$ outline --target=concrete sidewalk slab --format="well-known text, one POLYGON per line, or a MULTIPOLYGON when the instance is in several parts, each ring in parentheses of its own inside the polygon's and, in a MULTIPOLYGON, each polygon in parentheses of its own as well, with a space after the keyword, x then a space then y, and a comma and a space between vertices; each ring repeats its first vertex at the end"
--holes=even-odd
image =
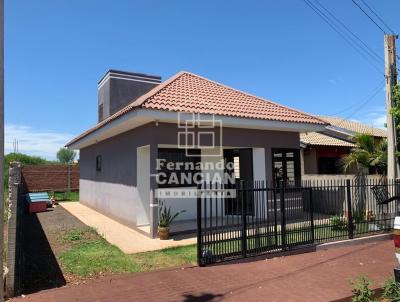
POLYGON ((109 242, 119 248, 125 253, 129 254, 150 251, 158 250, 171 247, 190 245, 196 243, 196 238, 175 239, 166 240, 152 239, 144 235, 139 232, 124 225, 78 202, 65 202, 59 204, 66 210, 88 226, 92 227, 103 237, 109 242))

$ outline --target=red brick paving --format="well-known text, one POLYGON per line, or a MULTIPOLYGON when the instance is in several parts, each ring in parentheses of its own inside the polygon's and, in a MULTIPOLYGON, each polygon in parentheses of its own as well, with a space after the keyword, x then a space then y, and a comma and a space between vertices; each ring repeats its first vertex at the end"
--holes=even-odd
POLYGON ((96 301, 109 302, 128 301, 238 301, 242 302, 257 301, 329 301, 342 299, 351 295, 351 287, 348 281, 360 275, 365 275, 374 280, 375 289, 391 275, 395 264, 393 242, 389 240, 360 245, 337 248, 304 254, 240 263, 233 263, 202 268, 198 267, 132 274, 89 281, 83 284, 44 291, 21 298, 17 298, 12 301, 38 302, 43 301, 49 302, 96 301))

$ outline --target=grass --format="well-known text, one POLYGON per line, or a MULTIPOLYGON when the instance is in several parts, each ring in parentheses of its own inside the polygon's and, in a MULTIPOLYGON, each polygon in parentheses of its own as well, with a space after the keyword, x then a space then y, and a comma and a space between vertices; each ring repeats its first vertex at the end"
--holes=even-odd
POLYGON ((62 267, 67 273, 81 278, 107 274, 141 272, 170 267, 174 267, 196 263, 196 249, 195 245, 190 246, 170 248, 162 250, 128 255, 125 254, 115 246, 109 243, 101 237, 92 229, 79 229, 69 231, 61 238, 61 242, 64 246, 63 250, 58 257, 62 267))
MULTIPOLYGON (((196 264, 196 245, 170 248, 161 250, 127 255, 113 245, 97 234, 95 230, 90 228, 76 229, 70 230, 59 237, 61 252, 57 255, 64 272, 72 276, 79 278, 83 278, 108 274, 141 272, 171 267, 175 267, 192 264, 196 264)), ((229 242, 224 242, 206 247, 212 250, 213 255, 229 252, 240 252, 241 240, 235 239, 229 242)), ((338 238, 342 237, 347 238, 347 230, 333 230, 326 225, 319 225, 315 230, 315 236, 317 240, 325 241, 323 238, 333 237, 338 238)), ((273 244, 281 245, 281 239, 279 231, 276 244, 273 236, 265 237, 259 240, 252 238, 248 238, 248 248, 266 247, 268 246, 273 248, 273 244)), ((310 238, 307 227, 294 230, 287 230, 287 244, 292 244, 302 239, 306 240, 310 238)), ((356 229, 359 232, 367 231, 368 224, 359 224, 356 229)))
POLYGON ((48 192, 49 196, 53 196, 54 195, 57 201, 79 201, 79 191, 73 191, 69 192, 48 192))
MULTIPOLYGON (((277 250, 282 247, 282 234, 280 228, 275 236, 274 232, 268 233, 260 233, 260 237, 251 236, 250 234, 247 240, 247 246, 248 250, 259 249, 266 250, 277 250)), ((315 243, 319 243, 333 241, 348 239, 348 235, 347 224, 345 229, 339 230, 335 229, 330 223, 315 225, 314 232, 315 243)), ((238 233, 239 239, 238 237, 228 238, 224 241, 208 244, 205 241, 204 249, 211 252, 211 255, 219 255, 241 253, 242 247, 240 233, 238 233)), ((289 246, 305 244, 311 243, 311 227, 294 227, 286 229, 286 244, 289 246)), ((371 222, 363 222, 355 223, 354 238, 381 233, 384 231, 369 231, 369 225, 371 222)), ((218 240, 217 237, 211 236, 210 240, 218 240)))

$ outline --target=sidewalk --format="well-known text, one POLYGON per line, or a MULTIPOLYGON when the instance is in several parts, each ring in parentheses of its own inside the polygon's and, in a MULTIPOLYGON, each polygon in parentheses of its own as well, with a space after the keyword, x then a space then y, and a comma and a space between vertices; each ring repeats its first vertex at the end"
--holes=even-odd
POLYGON ((374 280, 374 288, 378 287, 388 278, 393 275, 393 268, 395 264, 394 249, 392 240, 387 240, 367 244, 337 248, 310 253, 242 263, 234 263, 205 267, 182 268, 146 273, 140 273, 89 281, 84 284, 45 291, 12 301, 38 302, 42 301, 53 302, 126 301, 238 301, 242 302, 259 301, 335 301, 351 296, 350 280, 360 275, 365 275, 374 280))
POLYGON ((162 240, 156 239, 152 239, 96 211, 78 202, 65 202, 59 204, 73 215, 85 224, 93 228, 110 243, 120 248, 123 252, 128 254, 142 252, 157 250, 171 247, 189 245, 196 243, 196 238, 162 240))

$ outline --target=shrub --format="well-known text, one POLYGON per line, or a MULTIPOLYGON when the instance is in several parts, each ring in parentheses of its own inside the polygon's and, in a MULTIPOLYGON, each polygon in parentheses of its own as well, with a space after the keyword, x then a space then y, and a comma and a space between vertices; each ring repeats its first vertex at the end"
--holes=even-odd
POLYGON ((383 298, 393 302, 400 302, 400 285, 392 278, 388 279, 383 286, 383 298))
POLYGON ((373 301, 373 291, 369 288, 372 283, 369 279, 364 276, 362 276, 357 279, 353 281, 351 281, 351 283, 353 287, 352 291, 353 295, 352 302, 368 302, 373 301))
POLYGON ((341 216, 337 215, 330 217, 330 224, 332 228, 332 230, 337 231, 342 231, 346 229, 347 228, 347 224, 345 218, 341 216))
POLYGON ((82 239, 83 235, 83 231, 78 229, 74 229, 76 230, 71 230, 71 231, 63 237, 64 241, 77 241, 82 239))

